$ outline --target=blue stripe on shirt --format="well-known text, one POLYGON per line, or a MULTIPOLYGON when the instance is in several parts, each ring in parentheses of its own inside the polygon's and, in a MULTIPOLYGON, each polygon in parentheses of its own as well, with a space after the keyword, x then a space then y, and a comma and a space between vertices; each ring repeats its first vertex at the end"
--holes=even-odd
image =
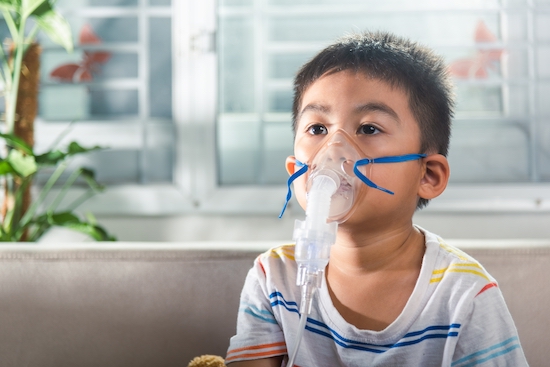
POLYGON ((458 331, 450 331, 446 333, 426 334, 428 332, 435 330, 448 330, 460 328, 460 324, 442 325, 437 325, 428 327, 422 330, 408 333, 399 341, 393 344, 379 345, 355 341, 343 337, 325 324, 310 318, 308 318, 308 323, 322 327, 328 330, 328 332, 306 325, 306 330, 307 330, 331 339, 337 344, 344 348, 353 349, 377 353, 382 353, 389 349, 417 344, 425 340, 434 339, 444 339, 458 336, 458 331), (411 340, 403 340, 412 336, 417 336, 425 334, 419 338, 411 340), (381 349, 372 349, 374 348, 383 348, 381 349))
POLYGON ((283 295, 279 292, 274 292, 268 297, 271 299, 275 298, 276 300, 271 302, 271 306, 274 307, 279 305, 282 306, 289 311, 292 312, 299 314, 299 311, 297 303, 292 301, 286 301, 283 295))
POLYGON ((272 313, 266 310, 261 310, 257 307, 251 304, 245 303, 241 303, 239 311, 250 315, 254 317, 269 323, 276 324, 277 324, 277 322, 274 317, 272 313))
POLYGON ((519 340, 517 336, 512 337, 487 348, 476 352, 466 356, 456 361, 451 364, 453 367, 465 362, 469 362, 459 367, 467 367, 476 365, 505 354, 506 354, 515 349, 520 348, 519 340), (475 359, 495 350, 506 346, 511 343, 513 344, 504 349, 501 350, 479 359, 475 359))

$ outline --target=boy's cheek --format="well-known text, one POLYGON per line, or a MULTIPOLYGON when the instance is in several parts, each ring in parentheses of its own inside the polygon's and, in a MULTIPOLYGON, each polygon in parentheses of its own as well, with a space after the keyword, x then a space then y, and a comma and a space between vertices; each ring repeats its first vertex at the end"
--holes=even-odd
POLYGON ((301 207, 305 210, 307 205, 306 183, 305 175, 300 177, 294 181, 294 190, 296 198, 301 207))

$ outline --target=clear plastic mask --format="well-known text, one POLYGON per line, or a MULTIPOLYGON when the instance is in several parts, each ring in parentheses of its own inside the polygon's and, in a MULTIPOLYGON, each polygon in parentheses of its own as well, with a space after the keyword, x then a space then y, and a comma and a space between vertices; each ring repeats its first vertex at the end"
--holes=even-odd
POLYGON ((363 195, 366 187, 356 175, 353 170, 355 163, 365 156, 350 136, 344 130, 338 130, 332 134, 312 157, 308 164, 310 172, 307 183, 306 189, 309 193, 314 177, 324 172, 329 171, 337 175, 340 180, 340 186, 332 197, 329 215, 329 221, 344 222, 353 212, 355 203, 360 202, 359 197, 363 195))
POLYGON ((368 178, 373 163, 396 163, 420 159, 426 156, 425 154, 413 154, 372 158, 367 158, 361 148, 356 144, 351 136, 342 129, 338 129, 329 137, 309 159, 306 164, 296 159, 296 165, 299 169, 289 178, 286 202, 279 217, 281 218, 291 197, 291 185, 294 180, 308 171, 310 171, 306 188, 309 193, 314 176, 321 174, 338 175, 340 186, 332 197, 328 221, 342 223, 352 215, 358 203, 369 187, 394 195, 392 191, 379 186, 368 178))

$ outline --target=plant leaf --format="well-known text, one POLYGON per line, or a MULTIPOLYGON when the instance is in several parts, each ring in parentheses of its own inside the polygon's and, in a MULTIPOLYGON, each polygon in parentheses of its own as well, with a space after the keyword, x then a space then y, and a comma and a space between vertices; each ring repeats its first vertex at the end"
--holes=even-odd
POLYGON ((68 147, 67 155, 73 155, 82 153, 86 153, 91 151, 104 149, 104 148, 97 146, 90 148, 86 148, 81 146, 76 142, 71 142, 68 147))
POLYGON ((12 134, 6 134, 0 133, 0 138, 3 138, 6 142, 8 146, 19 149, 28 155, 34 155, 32 148, 24 141, 20 138, 12 134))
POLYGON ((12 149, 9 154, 7 160, 13 169, 18 175, 22 177, 26 177, 36 172, 37 168, 36 162, 34 156, 30 155, 25 156, 18 150, 12 149))
POLYGON ((6 9, 4 10, 14 11, 18 10, 17 1, 11 0, 0 0, 0 9, 6 9))
POLYGON ((21 3, 21 15, 25 18, 27 18, 37 10, 37 8, 41 7, 45 3, 51 10, 51 7, 48 0, 22 0, 21 3))
POLYGON ((47 219, 50 224, 54 225, 58 225, 62 226, 71 223, 79 223, 80 221, 78 217, 74 214, 70 212, 63 212, 59 213, 51 213, 47 215, 47 219))
POLYGON ((52 41, 61 45, 69 52, 73 52, 73 42, 71 28, 68 22, 57 12, 51 9, 41 14, 36 15, 36 21, 40 28, 42 30, 47 34, 52 41))
POLYGON ((12 167, 7 160, 0 160, 0 175, 4 175, 12 173, 14 173, 14 171, 12 167))
POLYGON ((40 155, 36 156, 36 162, 41 165, 55 165, 59 162, 63 160, 67 155, 67 154, 57 150, 54 151, 50 151, 40 155))
POLYGON ((43 154, 36 156, 37 163, 44 165, 55 165, 69 156, 90 152, 96 150, 104 149, 104 148, 97 146, 90 148, 85 148, 81 146, 75 142, 71 142, 67 148, 67 152, 63 152, 60 150, 49 151, 43 154))
POLYGON ((88 223, 80 222, 82 223, 70 223, 64 226, 67 228, 86 234, 91 237, 97 241, 116 241, 115 237, 109 235, 102 227, 88 223))
POLYGON ((76 231, 83 233, 91 237, 97 241, 112 241, 116 239, 107 233, 107 231, 103 228, 94 223, 87 222, 79 219, 76 215, 70 212, 61 212, 63 213, 49 214, 48 217, 48 222, 53 225, 60 226, 76 231))

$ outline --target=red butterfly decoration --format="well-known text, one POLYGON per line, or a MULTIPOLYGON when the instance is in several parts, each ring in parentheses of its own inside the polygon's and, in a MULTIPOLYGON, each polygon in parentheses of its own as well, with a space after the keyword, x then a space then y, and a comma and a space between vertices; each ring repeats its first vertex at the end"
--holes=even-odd
MULTIPOLYGON (((99 51, 84 51, 82 60, 78 64, 72 63, 64 64, 55 68, 50 74, 50 77, 59 81, 68 82, 87 82, 92 81, 93 75, 99 71, 99 66, 107 62, 111 56, 111 52, 99 51)), ((85 24, 82 28, 79 37, 79 41, 80 45, 93 45, 100 44, 101 40, 94 32, 92 28, 89 24, 85 24)))
MULTIPOLYGON (((470 58, 460 59, 453 62, 449 65, 449 71, 451 75, 461 79, 467 79, 471 78, 482 79, 487 78, 489 69, 497 70, 497 63, 499 62, 504 51, 503 49, 496 49, 478 48, 476 56, 470 58)), ((475 38, 476 44, 491 43, 498 41, 497 37, 492 33, 483 21, 479 21, 475 33, 475 38)))

